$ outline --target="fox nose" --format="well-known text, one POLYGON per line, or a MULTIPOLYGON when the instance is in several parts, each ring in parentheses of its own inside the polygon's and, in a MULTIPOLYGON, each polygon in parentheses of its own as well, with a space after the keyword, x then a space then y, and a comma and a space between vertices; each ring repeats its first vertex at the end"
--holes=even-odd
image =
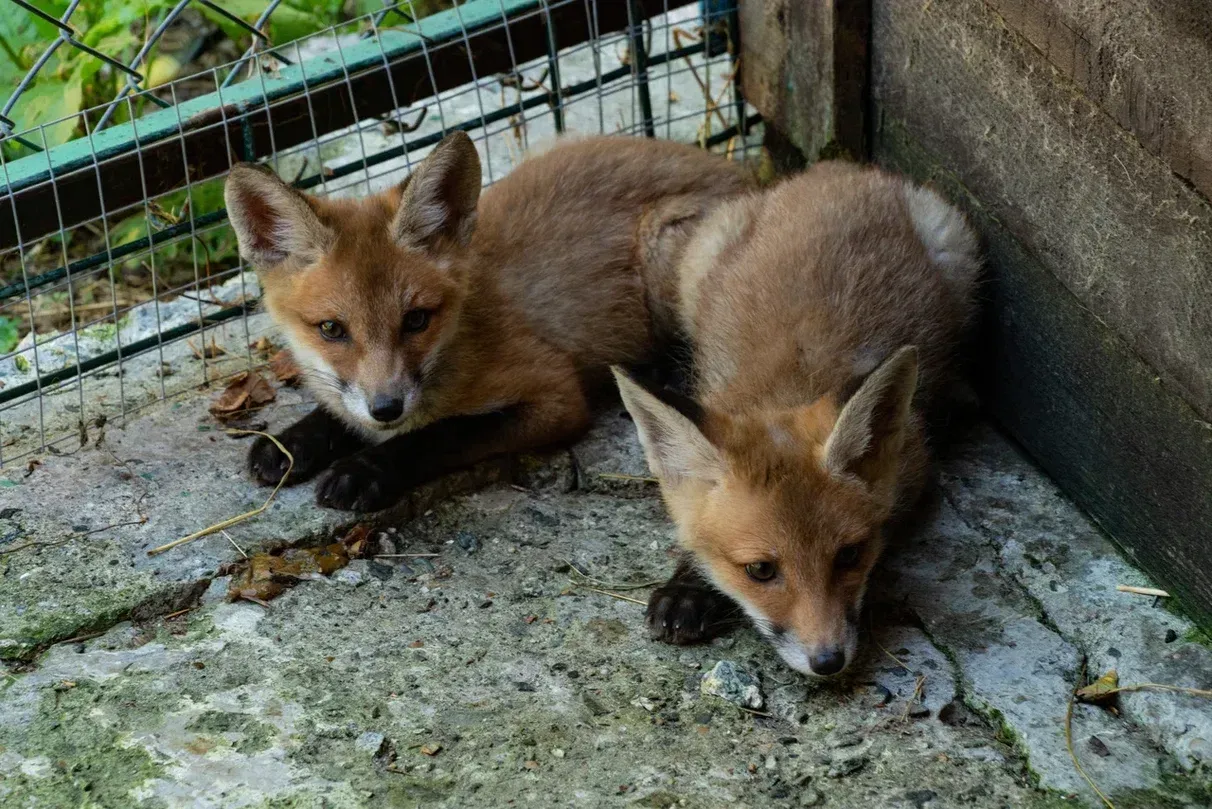
POLYGON ((387 423, 397 420, 404 412, 404 400, 381 394, 376 394, 372 400, 370 410, 372 417, 379 422, 387 423))
POLYGON ((836 674, 844 668, 846 661, 844 651, 839 648, 830 648, 809 657, 809 666, 816 675, 827 676, 836 674))

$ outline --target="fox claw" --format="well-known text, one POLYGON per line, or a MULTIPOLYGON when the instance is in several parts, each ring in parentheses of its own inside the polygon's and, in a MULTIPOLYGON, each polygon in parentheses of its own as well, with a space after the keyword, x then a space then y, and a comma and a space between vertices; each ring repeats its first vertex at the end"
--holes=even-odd
POLYGON ((315 475, 322 467, 323 460, 315 445, 315 440, 304 434, 293 433, 289 429, 276 437, 291 454, 294 460, 293 467, 288 458, 271 440, 264 436, 258 436, 249 451, 248 466, 251 473, 256 480, 265 485, 276 485, 290 468, 289 484, 299 483, 315 475))
POLYGON ((334 509, 361 512, 380 511, 394 504, 395 499, 382 482, 383 472, 373 464, 356 456, 336 462, 316 486, 316 500, 319 505, 334 509))
POLYGON ((735 609, 727 597, 712 588, 682 582, 675 579, 656 589, 650 597, 647 612, 647 623, 651 637, 656 640, 677 645, 685 645, 703 642, 724 633, 732 626, 728 618, 735 609))

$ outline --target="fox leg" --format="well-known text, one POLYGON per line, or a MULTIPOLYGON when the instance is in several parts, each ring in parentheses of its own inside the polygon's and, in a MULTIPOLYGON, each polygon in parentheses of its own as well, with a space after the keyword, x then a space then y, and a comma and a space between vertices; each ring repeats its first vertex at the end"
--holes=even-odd
POLYGON ((336 509, 358 511, 378 511, 393 505, 410 489, 445 474, 493 457, 570 441, 580 436, 589 426, 589 408, 578 384, 561 393, 549 391, 542 399, 516 404, 494 412, 451 417, 369 447, 337 462, 317 485, 316 499, 320 505, 336 509))
MULTIPOLYGON (((287 484, 300 483, 312 477, 327 467, 335 460, 358 450, 366 445, 361 438, 320 406, 275 437, 290 453, 294 461, 287 484)), ((248 457, 248 467, 254 478, 263 484, 274 485, 280 481, 289 466, 289 460, 273 442, 264 436, 258 436, 250 449, 248 457)))
POLYGON ((685 645, 704 642, 729 631, 740 623, 740 611, 733 601, 718 590, 700 574, 689 557, 684 557, 678 564, 674 573, 668 581, 653 591, 649 599, 646 619, 651 637, 656 640, 677 645, 685 645))

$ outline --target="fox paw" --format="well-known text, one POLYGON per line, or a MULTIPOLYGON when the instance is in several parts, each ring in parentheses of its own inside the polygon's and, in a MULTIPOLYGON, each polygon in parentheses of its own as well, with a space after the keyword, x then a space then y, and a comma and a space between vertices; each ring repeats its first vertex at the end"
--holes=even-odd
POLYGON ((361 512, 380 511, 394 504, 399 498, 399 493, 390 490, 384 483, 385 472, 371 461, 354 456, 335 463, 317 484, 316 497, 318 505, 334 509, 361 512))
POLYGON ((725 632, 732 627, 732 619, 736 610, 735 605, 725 596, 712 588, 673 580, 654 590, 649 599, 646 619, 650 635, 654 640, 677 645, 686 645, 704 642, 725 632))
POLYGON ((289 484, 301 482, 315 475, 327 462, 327 441, 288 429, 277 437, 294 459, 293 467, 288 458, 273 442, 264 436, 257 436, 248 454, 248 467, 253 477, 259 482, 266 485, 276 485, 290 468, 289 484))

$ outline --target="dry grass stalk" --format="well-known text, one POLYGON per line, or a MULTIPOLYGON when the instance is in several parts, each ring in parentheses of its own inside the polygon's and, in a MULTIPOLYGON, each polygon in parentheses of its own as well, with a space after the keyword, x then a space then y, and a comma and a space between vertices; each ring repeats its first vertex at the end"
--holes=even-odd
POLYGON ((288 466, 282 477, 261 506, 250 511, 208 527, 187 536, 148 551, 148 556, 154 556, 176 547, 224 530, 258 515, 265 511, 271 504, 279 490, 285 483, 293 468, 294 461, 293 456, 281 443, 277 438, 264 432, 252 430, 227 430, 228 435, 256 435, 265 437, 274 443, 277 447, 288 459, 288 466))

